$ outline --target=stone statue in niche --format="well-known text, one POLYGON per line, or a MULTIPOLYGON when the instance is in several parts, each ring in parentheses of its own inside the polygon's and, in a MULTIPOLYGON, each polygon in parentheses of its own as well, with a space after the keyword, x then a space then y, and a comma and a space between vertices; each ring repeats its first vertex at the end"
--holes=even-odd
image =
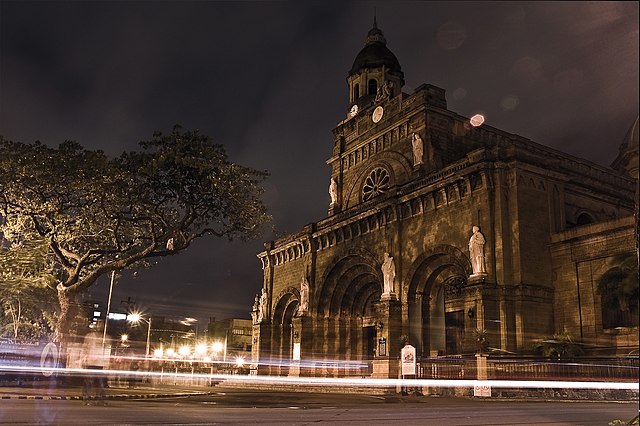
POLYGON ((259 300, 259 296, 260 295, 256 294, 251 314, 252 318, 252 323, 255 324, 259 323, 259 318, 258 320, 259 312, 259 307, 260 303, 259 300))
POLYGON ((333 177, 332 177, 330 181, 329 190, 329 194, 331 198, 331 205, 333 205, 337 204, 338 193, 337 184, 337 183, 333 177))
POLYGON ((263 289, 259 299, 259 305, 258 309, 257 322, 259 323, 266 319, 268 304, 268 296, 267 292, 264 287, 263 289))
POLYGON ((412 143, 414 162, 413 166, 417 166, 423 164, 424 144, 422 139, 418 133, 413 133, 412 143))
POLYGON ((306 276, 303 276, 300 286, 300 304, 298 310, 298 315, 300 316, 304 315, 308 312, 309 306, 309 302, 310 286, 306 276))
POLYGON ((477 226, 473 226, 472 229, 473 234, 470 238, 469 243, 470 260, 472 265, 472 275, 470 276, 486 275, 484 252, 484 246, 486 242, 484 235, 480 232, 480 228, 477 226))
POLYGON ((395 263, 392 256, 388 255, 390 254, 385 251, 383 263, 381 268, 383 275, 383 297, 390 297, 390 295, 394 293, 394 279, 396 274, 395 267, 395 263))
POLYGON ((389 80, 388 80, 384 82, 382 86, 378 87, 374 101, 374 102, 378 102, 391 98, 393 93, 393 82, 389 80))

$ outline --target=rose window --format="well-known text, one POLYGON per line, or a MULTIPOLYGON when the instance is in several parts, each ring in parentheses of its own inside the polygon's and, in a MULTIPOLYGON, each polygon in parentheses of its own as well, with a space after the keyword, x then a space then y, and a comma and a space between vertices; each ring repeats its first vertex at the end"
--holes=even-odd
POLYGON ((375 168, 369 175, 365 180, 364 185, 362 190, 363 200, 366 201, 370 199, 386 192, 389 188, 390 181, 390 177, 389 173, 386 169, 382 168, 375 168))

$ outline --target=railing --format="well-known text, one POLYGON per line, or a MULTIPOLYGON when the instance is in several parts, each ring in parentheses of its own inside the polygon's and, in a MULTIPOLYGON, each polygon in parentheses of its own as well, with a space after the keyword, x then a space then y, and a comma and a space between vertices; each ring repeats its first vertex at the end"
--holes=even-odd
MULTIPOLYGON (((577 358, 570 360, 553 360, 537 358, 509 358, 487 359, 487 375, 488 379, 551 380, 569 380, 573 381, 608 380, 637 381, 639 376, 639 367, 638 356, 618 358, 614 357, 600 358, 577 358)), ((420 378, 449 379, 477 379, 477 364, 475 358, 428 358, 420 360, 418 373, 420 378)))

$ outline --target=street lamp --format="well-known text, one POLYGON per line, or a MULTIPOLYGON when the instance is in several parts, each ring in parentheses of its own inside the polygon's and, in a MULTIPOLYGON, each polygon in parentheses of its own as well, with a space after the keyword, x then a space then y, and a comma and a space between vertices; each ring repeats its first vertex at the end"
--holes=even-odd
POLYGON ((151 322, 151 317, 147 318, 149 319, 145 319, 138 313, 132 313, 127 316, 127 320, 133 323, 137 323, 141 321, 142 321, 148 324, 147 336, 146 341, 146 350, 145 355, 148 359, 150 352, 150 344, 151 322))

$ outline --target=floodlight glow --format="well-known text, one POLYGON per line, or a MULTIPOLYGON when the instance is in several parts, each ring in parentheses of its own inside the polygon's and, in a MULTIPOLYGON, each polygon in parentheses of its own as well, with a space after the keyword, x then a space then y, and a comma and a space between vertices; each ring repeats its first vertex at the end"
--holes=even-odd
POLYGON ((163 356, 163 350, 159 348, 154 350, 154 357, 159 358, 163 356))
POLYGON ((185 356, 189 355, 191 353, 191 349, 190 347, 185 345, 186 346, 181 346, 179 349, 179 354, 184 357, 185 356))
POLYGON ((175 350, 171 348, 170 348, 166 350, 166 355, 169 357, 171 357, 175 355, 175 350))
POLYGON ((212 351, 217 353, 222 351, 223 347, 223 346, 222 342, 218 341, 217 341, 213 343, 211 347, 212 351))
POLYGON ((237 357, 235 361, 237 367, 242 367, 244 365, 245 361, 243 357, 237 357))
POLYGON ((128 339, 128 335, 126 334, 122 334, 121 336, 121 340, 122 342, 126 342, 128 339))
POLYGON ((198 344, 195 349, 196 354, 201 355, 207 352, 207 345, 202 343, 200 344, 198 344))
POLYGON ((141 315, 138 313, 132 313, 127 316, 127 320, 131 322, 139 322, 141 319, 141 315))

